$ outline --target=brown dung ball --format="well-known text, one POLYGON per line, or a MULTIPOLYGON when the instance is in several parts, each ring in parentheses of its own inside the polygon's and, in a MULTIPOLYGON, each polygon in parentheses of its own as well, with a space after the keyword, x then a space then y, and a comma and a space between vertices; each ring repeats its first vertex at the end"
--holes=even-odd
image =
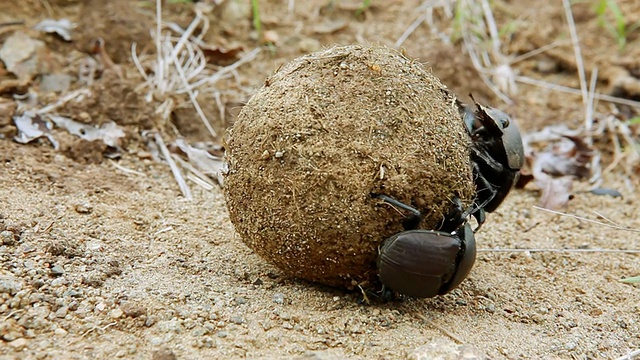
POLYGON ((224 189, 231 221, 245 243, 258 254, 289 275, 334 286, 368 286, 377 281, 376 260, 379 247, 384 240, 403 229, 403 220, 407 213, 371 196, 375 194, 384 194, 419 209, 424 216, 420 228, 433 229, 450 212, 456 195, 466 207, 471 204, 475 189, 469 156, 469 139, 455 101, 444 85, 420 63, 386 47, 355 45, 328 49, 298 58, 280 68, 247 103, 227 137, 226 158, 228 168, 224 189))

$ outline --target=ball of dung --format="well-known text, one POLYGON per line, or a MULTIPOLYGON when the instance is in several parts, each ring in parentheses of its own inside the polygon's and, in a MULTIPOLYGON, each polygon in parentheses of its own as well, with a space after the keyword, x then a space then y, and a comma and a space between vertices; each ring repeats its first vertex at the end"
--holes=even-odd
POLYGON ((469 153, 469 138, 453 97, 438 79, 420 63, 386 47, 356 45, 332 48, 298 58, 281 67, 245 105, 226 138, 226 160, 228 169, 224 179, 224 190, 231 222, 247 246, 289 275, 334 286, 369 285, 377 280, 376 261, 379 247, 384 240, 403 229, 403 221, 407 213, 376 198, 374 194, 384 194, 419 209, 424 216, 420 228, 433 229, 450 211, 457 196, 465 207, 471 204, 474 192, 469 153))

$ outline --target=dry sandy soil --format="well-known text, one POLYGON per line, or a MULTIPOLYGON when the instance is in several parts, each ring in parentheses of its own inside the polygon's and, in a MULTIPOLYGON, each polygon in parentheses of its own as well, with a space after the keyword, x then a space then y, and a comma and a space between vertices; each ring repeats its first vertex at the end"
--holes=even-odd
MULTIPOLYGON (((587 359, 618 358, 640 347, 640 287, 618 282, 621 278, 640 275, 639 254, 631 252, 521 251, 527 249, 640 250, 639 232, 618 230, 537 209, 539 191, 532 185, 514 192, 476 235, 480 252, 471 276, 457 289, 444 297, 360 304, 360 292, 329 288, 282 276, 278 270, 251 252, 233 231, 220 188, 206 190, 190 182, 194 200, 185 201, 166 164, 152 160, 139 132, 156 128, 172 141, 178 132, 191 142, 208 139, 193 110, 187 104, 173 113, 171 126, 156 119, 155 102, 147 103, 132 91, 142 81, 131 61, 130 46, 135 40, 141 52, 153 52, 148 31, 154 27, 153 7, 146 2, 84 0, 3 2, 0 23, 22 19, 25 24, 0 26, 0 45, 17 30, 44 41, 56 66, 53 72, 77 76, 79 63, 89 58, 92 38, 103 37, 108 54, 126 75, 122 81, 108 67, 90 88, 98 97, 61 108, 60 114, 97 125, 112 119, 124 128, 128 138, 120 160, 103 158, 104 145, 86 142, 55 129, 61 149, 55 151, 46 139, 23 145, 12 141, 15 130, 6 114, 1 114, 0 169, 0 357, 4 359, 96 359, 109 358, 174 359, 223 358, 447 358, 560 358, 587 359), (67 18, 78 24, 71 42, 29 29, 46 17, 67 18)), ((291 12, 286 1, 260 1, 263 26, 275 44, 264 48, 257 58, 237 70, 236 77, 217 83, 229 110, 221 119, 212 96, 203 93, 199 100, 219 131, 233 122, 234 104, 243 103, 281 63, 327 44, 379 43, 391 46, 420 14, 418 1, 378 1, 360 14, 357 1, 297 1, 291 12)), ((510 112, 526 133, 559 123, 575 129, 582 125, 583 107, 581 97, 521 84, 513 105, 505 105, 484 86, 459 44, 442 44, 424 23, 402 44, 409 55, 425 62, 457 94, 474 93, 477 99, 510 112)), ((518 55, 558 40, 562 43, 548 52, 513 64, 519 74, 578 88, 578 78, 561 1, 531 7, 530 1, 495 1, 494 11, 498 25, 517 24, 504 49, 506 53, 518 55)), ((612 35, 601 28, 590 4, 573 6, 587 69, 600 68, 599 91, 611 94, 621 73, 627 81, 622 95, 638 98, 632 87, 640 74, 638 30, 628 36, 626 48, 619 50, 612 35)), ((579 192, 589 184, 577 183, 575 197, 563 211, 597 220, 596 211, 623 226, 639 230, 637 179, 625 177, 618 166, 604 175, 604 186, 621 191, 623 198, 579 192)), ((207 14, 212 22, 205 42, 247 52, 258 46, 247 3, 229 1, 230 5, 207 14)), ((37 108, 56 101, 61 94, 40 92, 39 78, 19 86, 8 86, 12 76, 0 65, 0 83, 5 100, 28 90, 38 95, 37 108)), ((165 17, 185 27, 193 17, 192 5, 166 5, 165 17)), ((640 3, 619 1, 630 25, 640 19, 640 3)), ((605 166, 611 161, 611 147, 607 137, 597 143, 605 166)), ((211 66, 223 66, 235 57, 216 55, 211 66)), ((599 113, 611 112, 610 105, 600 103, 599 113)), ((74 80, 68 91, 82 87, 74 80)))

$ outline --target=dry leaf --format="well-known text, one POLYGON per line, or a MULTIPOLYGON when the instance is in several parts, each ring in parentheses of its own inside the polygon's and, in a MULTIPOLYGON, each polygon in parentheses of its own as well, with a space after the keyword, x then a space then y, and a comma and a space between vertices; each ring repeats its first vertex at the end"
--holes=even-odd
POLYGON ((563 176, 568 175, 575 176, 579 178, 588 178, 591 174, 591 170, 590 166, 594 153, 593 149, 583 140, 576 136, 564 136, 562 137, 571 141, 561 141, 551 146, 551 148, 534 156, 536 157, 535 161, 544 173, 556 176, 563 176))
POLYGON ((59 144, 53 137, 51 133, 52 124, 44 119, 39 115, 34 112, 25 112, 24 114, 15 116, 13 118, 15 124, 18 130, 18 135, 14 137, 14 141, 24 144, 28 143, 41 137, 47 137, 54 147, 54 149, 58 149, 59 144))
POLYGON ((68 19, 64 18, 59 20, 46 19, 34 26, 34 30, 42 31, 48 33, 55 33, 66 41, 71 41, 71 31, 75 25, 68 19))
POLYGON ((213 46, 205 45, 201 45, 200 48, 207 59, 207 63, 219 65, 225 64, 229 64, 237 60, 238 56, 244 49, 241 45, 239 45, 232 47, 213 46))
POLYGON ((208 151, 194 147, 186 143, 185 139, 176 139, 175 144, 180 150, 186 154, 190 163, 203 173, 213 179, 217 180, 220 185, 224 184, 221 171, 223 168, 223 161, 221 157, 211 155, 208 151))
POLYGON ((124 131, 114 122, 109 122, 104 124, 100 127, 84 124, 65 117, 54 115, 48 115, 51 119, 58 127, 66 129, 70 133, 88 141, 101 140, 108 146, 115 148, 119 147, 119 139, 125 136, 124 131))
POLYGON ((524 187, 528 182, 533 181, 541 191, 540 205, 545 208, 552 209, 558 209, 565 208, 573 197, 572 191, 574 178, 589 178, 592 173, 591 165, 596 153, 576 132, 570 131, 565 127, 547 127, 539 132, 528 134, 523 138, 527 156, 526 159, 530 169, 530 173, 525 169, 521 172, 521 176, 516 186, 520 188, 524 187), (532 143, 540 143, 545 142, 551 143, 543 151, 534 152, 531 147, 532 143))

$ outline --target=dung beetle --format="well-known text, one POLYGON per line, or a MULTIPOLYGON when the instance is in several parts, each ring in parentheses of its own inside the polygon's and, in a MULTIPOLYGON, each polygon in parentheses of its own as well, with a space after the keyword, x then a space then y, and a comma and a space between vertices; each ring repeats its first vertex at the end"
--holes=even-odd
POLYGON ((385 241, 381 248, 377 263, 380 281, 387 287, 394 291, 409 296, 418 298, 433 297, 437 295, 443 295, 455 288, 466 278, 474 264, 476 256, 476 251, 474 235, 468 222, 454 233, 421 229, 404 231, 396 234, 385 241))
POLYGON ((504 200, 519 177, 519 172, 524 162, 524 150, 519 129, 506 113, 496 109, 480 105, 474 100, 476 107, 475 112, 468 109, 458 102, 460 113, 472 142, 470 148, 470 157, 476 189, 475 197, 471 206, 465 210, 459 198, 454 198, 452 210, 438 226, 436 230, 415 229, 422 219, 421 211, 388 196, 379 194, 373 196, 391 205, 396 206, 411 213, 403 223, 405 230, 392 236, 384 241, 380 249, 377 261, 378 274, 383 287, 405 295, 420 298, 444 295, 456 287, 466 278, 474 264, 476 256, 475 233, 485 221, 485 212, 493 212, 504 200), (470 216, 475 216, 479 226, 473 231, 467 221, 470 216))
POLYGON ((475 112, 467 108, 462 103, 457 102, 460 113, 472 142, 470 148, 470 156, 476 188, 475 198, 471 207, 464 209, 459 199, 454 197, 453 205, 449 215, 443 220, 439 227, 447 229, 456 228, 465 222, 470 215, 477 219, 478 225, 474 232, 478 230, 485 222, 486 212, 493 212, 504 200, 517 181, 525 158, 521 135, 516 123, 511 119, 509 115, 497 109, 481 105, 474 100, 476 107, 475 112))
POLYGON ((476 256, 476 250, 474 234, 469 224, 465 223, 453 232, 419 229, 415 229, 422 219, 420 211, 386 195, 373 195, 391 205, 399 207, 410 212, 404 223, 405 231, 396 234, 385 240, 379 250, 377 265, 379 278, 383 285, 383 294, 389 290, 416 298, 433 297, 437 295, 444 295, 456 287, 466 278, 474 264, 476 256))
POLYGON ((493 212, 504 200, 517 181, 525 159, 522 138, 516 123, 505 113, 497 109, 481 105, 474 101, 477 111, 470 111, 459 105, 461 114, 472 141, 471 149, 471 160, 476 187, 476 196, 471 214, 477 219, 480 227, 484 220, 485 212, 493 212))

